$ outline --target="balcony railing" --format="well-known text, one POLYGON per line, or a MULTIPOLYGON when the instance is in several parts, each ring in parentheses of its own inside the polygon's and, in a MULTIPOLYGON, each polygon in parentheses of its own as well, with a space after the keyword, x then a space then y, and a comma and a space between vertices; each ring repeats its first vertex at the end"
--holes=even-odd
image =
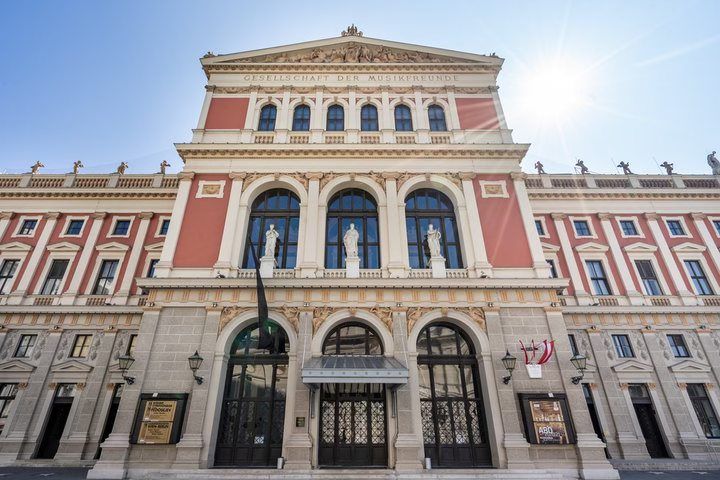
POLYGON ((717 177, 708 175, 609 175, 587 174, 583 175, 577 174, 533 174, 525 177, 525 184, 528 189, 570 189, 574 190, 587 189, 619 190, 636 189, 668 190, 687 189, 698 189, 715 190, 720 189, 720 184, 717 177))

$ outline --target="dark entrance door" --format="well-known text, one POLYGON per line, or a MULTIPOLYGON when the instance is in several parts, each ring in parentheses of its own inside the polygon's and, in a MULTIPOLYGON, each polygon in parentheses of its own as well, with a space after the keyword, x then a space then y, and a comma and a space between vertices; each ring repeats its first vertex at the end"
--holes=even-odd
POLYGON ((75 391, 75 384, 60 384, 57 388, 56 392, 41 442, 36 457, 40 459, 52 459, 57 452, 60 440, 68 418, 71 409, 75 391))
MULTIPOLYGON (((104 442, 111 433, 112 431, 117 414, 118 409, 124 384, 116 384, 113 391, 113 397, 108 412, 99 445, 104 442)), ((95 459, 99 459, 101 454, 101 447, 99 446, 95 455, 95 459)))
POLYGON ((645 385, 639 384, 635 385, 630 385, 629 389, 636 415, 646 442, 646 447, 651 458, 669 458, 666 446, 665 446, 650 396, 645 385))
POLYGON ((275 345, 270 351, 257 349, 259 329, 254 325, 240 332, 233 343, 226 379, 215 457, 215 467, 243 466, 248 467, 276 467, 282 449, 288 368, 287 337, 280 327, 273 324, 272 329, 277 329, 275 345))
POLYGON ((320 410, 321 414, 320 430, 319 463, 322 466, 352 467, 367 466, 387 467, 386 418, 386 398, 384 385, 376 384, 325 384, 322 389, 320 410))

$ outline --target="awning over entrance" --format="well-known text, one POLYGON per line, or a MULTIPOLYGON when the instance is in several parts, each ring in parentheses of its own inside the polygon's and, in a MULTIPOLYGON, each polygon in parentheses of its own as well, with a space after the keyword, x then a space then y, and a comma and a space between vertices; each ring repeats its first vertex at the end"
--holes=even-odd
POLYGON ((403 384, 407 383, 409 375, 408 369, 394 358, 390 357, 367 355, 325 355, 320 357, 314 357, 307 361, 302 369, 302 379, 304 384, 338 383, 366 383, 403 384))

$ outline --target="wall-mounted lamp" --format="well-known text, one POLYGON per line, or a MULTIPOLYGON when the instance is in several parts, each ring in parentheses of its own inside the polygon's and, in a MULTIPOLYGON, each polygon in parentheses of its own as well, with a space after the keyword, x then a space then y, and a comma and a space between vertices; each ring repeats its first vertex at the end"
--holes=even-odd
POLYGON ((506 354, 501 360, 505 368, 508 372, 507 376, 503 377, 503 384, 507 384, 511 381, 512 373, 515 368, 516 363, 517 359, 509 353, 509 350, 506 350, 506 354))
POLYGON ((585 355, 579 353, 570 358, 570 360, 573 365, 578 371, 579 375, 572 377, 571 380, 573 384, 578 384, 584 377, 584 373, 586 369, 587 359, 585 355))
POLYGON ((196 375, 197 370, 199 369, 203 361, 203 359, 199 354, 197 350, 192 356, 188 357, 189 367, 193 373, 194 378, 198 385, 202 385, 204 378, 196 375))
POLYGON ((123 355, 118 358, 119 368, 121 370, 123 378, 128 385, 134 384, 135 378, 125 375, 129 369, 133 364, 135 360, 132 356, 128 355, 123 355))

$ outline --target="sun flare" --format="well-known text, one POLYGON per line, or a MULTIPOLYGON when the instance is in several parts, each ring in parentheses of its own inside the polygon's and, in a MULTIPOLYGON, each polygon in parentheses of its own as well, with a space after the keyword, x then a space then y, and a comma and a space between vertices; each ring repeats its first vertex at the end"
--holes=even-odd
POLYGON ((589 103, 590 82, 581 66, 565 61, 550 62, 528 70, 522 84, 522 105, 527 114, 546 120, 560 121, 575 114, 589 103))

